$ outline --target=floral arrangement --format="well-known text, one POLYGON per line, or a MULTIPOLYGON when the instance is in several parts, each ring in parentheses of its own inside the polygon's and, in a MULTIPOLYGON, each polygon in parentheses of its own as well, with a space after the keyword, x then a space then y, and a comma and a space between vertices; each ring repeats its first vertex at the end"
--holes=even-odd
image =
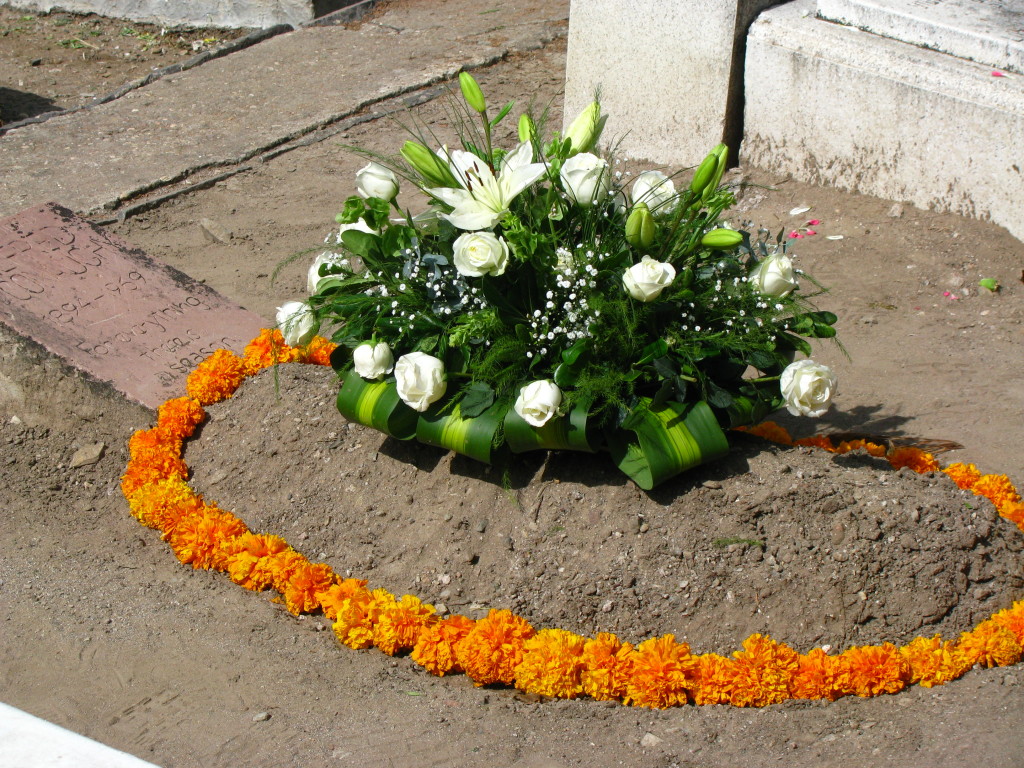
MULTIPOLYGON (((437 616, 432 606, 411 595, 396 596, 383 589, 368 589, 366 580, 340 577, 328 564, 311 562, 279 536, 249 531, 242 519, 197 495, 186 482, 189 470, 182 459, 183 445, 206 418, 205 407, 231 396, 246 378, 281 361, 327 365, 335 346, 318 337, 299 350, 286 345, 279 331, 266 330, 239 356, 221 349, 197 367, 187 380, 188 396, 169 400, 159 408, 156 427, 134 433, 129 444, 131 458, 120 483, 134 518, 159 531, 182 563, 226 573, 236 583, 252 591, 274 590, 292 614, 321 612, 332 621, 335 635, 343 645, 356 649, 375 647, 389 655, 408 654, 411 660, 437 676, 463 672, 478 685, 503 684, 536 694, 564 698, 586 697, 657 709, 689 703, 760 707, 790 699, 834 700, 849 695, 865 697, 897 692, 914 683, 928 688, 958 678, 972 668, 1015 665, 1024 655, 1024 600, 997 613, 957 639, 918 637, 901 647, 891 643, 852 647, 832 656, 820 647, 803 654, 764 635, 751 635, 732 655, 697 654, 670 634, 633 644, 606 632, 589 638, 556 628, 538 630, 509 610, 493 610, 477 621, 461 615, 437 616)), ((981 474, 973 465, 957 463, 941 470, 958 486, 990 500, 1002 515, 1024 530, 1024 502, 1006 476, 981 474)), ((793 441, 782 428, 767 422, 747 431, 784 444, 808 445, 839 453, 859 448, 888 459, 891 465, 928 473, 940 470, 935 458, 915 448, 901 448, 887 455, 884 447, 858 440, 834 446, 826 436, 793 441)))
POLYGON ((332 362, 344 379, 337 406, 346 416, 402 439, 415 437, 489 462, 503 446, 515 451, 538 449, 608 450, 620 468, 646 489, 695 464, 723 455, 729 449, 722 429, 754 422, 784 404, 792 413, 819 417, 827 408, 837 383, 829 368, 795 355, 812 353, 807 338, 834 338, 836 315, 812 308, 782 237, 730 228, 720 217, 735 199, 722 180, 729 150, 720 144, 702 162, 685 185, 657 170, 642 171, 627 189, 611 158, 593 154, 606 119, 596 100, 562 134, 543 141, 540 124, 529 114, 520 115, 516 147, 496 147, 491 135, 513 107, 510 103, 492 117, 476 80, 461 73, 462 102, 452 98, 461 148, 429 148, 426 138, 407 141, 396 158, 376 157, 356 174, 356 194, 346 200, 330 250, 317 257, 309 271, 310 298, 282 305, 277 319, 288 343, 299 347, 324 328, 341 347, 332 362), (403 183, 415 189, 416 203, 398 203, 403 183))

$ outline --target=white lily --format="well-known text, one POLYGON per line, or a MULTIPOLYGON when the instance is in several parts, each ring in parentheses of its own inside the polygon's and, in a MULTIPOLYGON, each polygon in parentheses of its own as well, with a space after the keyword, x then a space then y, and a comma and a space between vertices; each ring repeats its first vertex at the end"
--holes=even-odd
POLYGON ((473 231, 493 228, 508 210, 511 202, 517 195, 535 182, 544 174, 546 167, 543 163, 532 163, 532 145, 525 141, 503 158, 497 177, 485 162, 470 152, 458 150, 452 151, 449 156, 451 170, 462 185, 461 189, 449 188, 434 188, 426 191, 453 208, 453 212, 439 215, 459 229, 473 231))

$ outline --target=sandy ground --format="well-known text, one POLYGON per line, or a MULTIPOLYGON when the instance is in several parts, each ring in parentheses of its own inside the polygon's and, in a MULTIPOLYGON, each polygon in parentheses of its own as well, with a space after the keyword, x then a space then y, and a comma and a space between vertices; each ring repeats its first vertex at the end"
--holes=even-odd
MULTIPOLYGON (((16 706, 164 766, 403 765, 852 766, 1023 766, 1024 740, 1016 721, 1024 698, 1022 667, 974 671, 953 684, 869 700, 844 699, 830 705, 795 702, 754 711, 717 707, 654 712, 583 702, 542 701, 510 691, 475 689, 465 678, 434 679, 404 659, 339 648, 320 617, 294 618, 264 597, 246 593, 220 576, 180 566, 160 539, 130 519, 117 489, 131 430, 149 425, 150 414, 92 386, 3 331, 0 409, 0 495, 7 523, 0 527, 1 698, 16 706), (96 465, 71 469, 68 461, 78 446, 99 441, 108 447, 96 465)), ((743 474, 710 466, 650 497, 589 466, 525 459, 513 490, 521 504, 543 494, 532 530, 506 492, 482 470, 423 449, 397 451, 371 432, 349 431, 331 409, 331 383, 308 373, 276 397, 268 382, 255 381, 195 443, 196 483, 245 519, 276 529, 309 555, 398 591, 407 589, 466 613, 507 604, 551 624, 601 627, 604 600, 614 600, 608 618, 625 633, 674 628, 685 634, 688 595, 701 622, 692 631, 704 650, 731 651, 746 636, 751 618, 732 605, 714 622, 714 590, 678 586, 732 562, 750 572, 735 593, 777 577, 739 552, 718 553, 691 530, 700 498, 720 489, 719 505, 775 485, 770 462, 786 462, 805 483, 853 483, 843 467, 824 457, 754 449, 743 474), (711 571, 698 571, 698 553, 707 557, 711 571)), ((1021 359, 1024 246, 998 227, 781 179, 764 169, 740 168, 730 179, 745 183, 735 219, 787 231, 819 218, 818 234, 795 241, 798 264, 831 288, 817 303, 836 312, 849 359, 828 344, 814 355, 838 370, 842 390, 832 413, 818 422, 789 422, 802 434, 838 428, 958 441, 966 447, 942 458, 973 461, 1024 486, 1024 461, 1017 450, 1024 411, 1021 359), (977 287, 988 276, 1003 284, 996 294, 977 287)), ((280 260, 320 244, 362 161, 343 150, 343 143, 392 152, 403 138, 400 126, 381 118, 294 150, 207 189, 173 199, 114 228, 121 235, 270 320, 276 305, 305 291, 305 257, 270 279, 280 260), (211 242, 198 223, 208 217, 233 234, 225 243, 211 242)), ((564 42, 480 71, 479 80, 493 99, 552 105, 553 124, 559 124, 564 42)), ((939 583, 896 582, 897 563, 924 557, 922 552, 885 551, 873 559, 863 547, 861 562, 894 563, 864 583, 884 594, 894 616, 844 624, 843 632, 909 632, 895 621, 938 593, 939 583)), ((829 612, 796 597, 768 626, 779 640, 813 640, 813 625, 829 612)), ((1008 555, 1018 574, 970 583, 998 602, 1021 597, 1019 548, 1008 555)), ((966 527, 980 524, 973 502, 951 490, 928 509, 960 510, 966 527)), ((442 134, 446 129, 441 101, 428 98, 415 114, 442 134)), ((787 574, 782 556, 800 537, 763 529, 787 574)), ((899 503, 909 511, 925 491, 899 485, 899 503)), ((869 511, 863 503, 849 508, 858 528, 869 511)))

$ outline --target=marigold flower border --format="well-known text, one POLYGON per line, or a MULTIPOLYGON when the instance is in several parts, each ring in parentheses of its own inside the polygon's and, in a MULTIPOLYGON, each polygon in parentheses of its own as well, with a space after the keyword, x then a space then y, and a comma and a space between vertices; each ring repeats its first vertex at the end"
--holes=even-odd
MULTIPOLYGON (((183 444, 206 418, 204 407, 231 397, 245 379, 281 362, 327 365, 335 345, 319 337, 300 350, 286 346, 279 331, 265 329, 247 346, 242 357, 224 349, 214 352, 187 377, 187 396, 168 400, 158 410, 156 427, 136 432, 129 441, 130 459, 120 485, 135 519, 160 531, 182 564, 225 572, 232 581, 252 591, 274 590, 292 614, 321 612, 330 619, 339 642, 353 649, 375 647, 391 656, 408 651, 411 660, 435 675, 463 672, 478 686, 498 684, 549 697, 612 700, 635 706, 661 708, 691 703, 760 707, 790 699, 835 699, 849 695, 865 697, 897 692, 914 683, 928 688, 958 678, 971 668, 1013 665, 1024 655, 1024 599, 999 612, 954 640, 921 636, 900 647, 892 643, 852 647, 832 656, 819 647, 802 654, 766 636, 753 634, 730 656, 691 653, 689 645, 668 634, 633 645, 605 632, 591 639, 560 629, 534 629, 523 617, 495 608, 478 621, 459 615, 438 618, 432 606, 411 595, 396 596, 383 589, 367 589, 365 579, 340 578, 326 563, 312 563, 278 536, 251 532, 240 518, 197 495, 187 483, 188 469, 182 458, 183 444)), ((920 473, 941 471, 959 486, 992 501, 1000 514, 1024 530, 1024 504, 1007 476, 981 474, 973 464, 954 463, 942 469, 931 455, 914 448, 887 449, 862 440, 833 444, 826 436, 793 440, 783 428, 767 422, 743 431, 786 445, 815 447, 836 453, 859 449, 920 473)))

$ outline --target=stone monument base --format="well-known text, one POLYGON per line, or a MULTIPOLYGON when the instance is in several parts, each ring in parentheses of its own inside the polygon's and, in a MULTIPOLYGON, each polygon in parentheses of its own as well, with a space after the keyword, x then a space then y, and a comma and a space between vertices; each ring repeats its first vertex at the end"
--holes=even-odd
MULTIPOLYGON (((745 120, 741 156, 745 162, 791 174, 796 178, 991 221, 1004 227, 1018 239, 1024 239, 1024 166, 1020 146, 1024 136, 1024 74, 998 69, 975 50, 963 54, 954 46, 946 53, 921 47, 920 32, 912 30, 915 44, 898 41, 899 27, 882 34, 817 18, 815 0, 799 0, 762 13, 749 32, 745 65, 745 120)), ((1012 65, 1015 53, 1011 45, 1006 61, 1012 65)))

